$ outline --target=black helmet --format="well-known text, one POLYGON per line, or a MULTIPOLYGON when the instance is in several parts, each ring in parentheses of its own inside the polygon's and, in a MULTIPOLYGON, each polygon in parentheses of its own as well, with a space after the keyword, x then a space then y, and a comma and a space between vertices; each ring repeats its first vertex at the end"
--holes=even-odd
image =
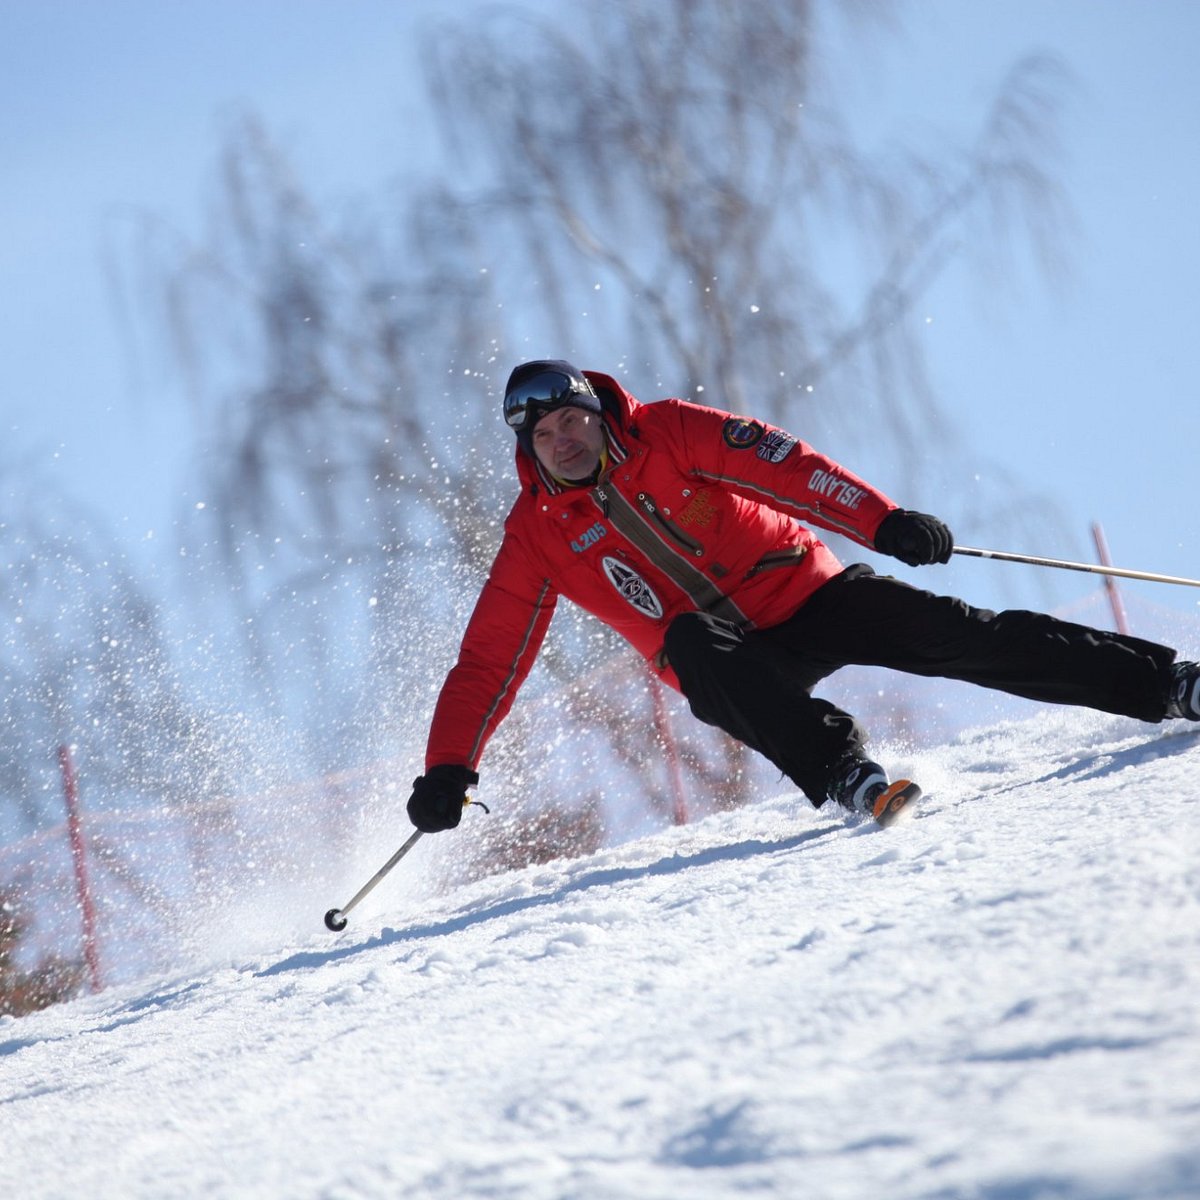
POLYGON ((601 416, 601 403, 590 383, 579 369, 564 360, 535 360, 518 365, 512 372, 506 386, 503 404, 504 420, 515 432, 522 447, 532 455, 532 432, 539 418, 547 412, 566 406, 577 407, 601 416))

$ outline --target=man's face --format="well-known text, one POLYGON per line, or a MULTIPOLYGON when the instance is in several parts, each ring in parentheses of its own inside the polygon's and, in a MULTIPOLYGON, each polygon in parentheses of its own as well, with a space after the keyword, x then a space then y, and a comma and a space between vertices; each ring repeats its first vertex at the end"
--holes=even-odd
POLYGON ((532 445, 538 460, 548 472, 559 479, 578 480, 587 478, 598 466, 604 446, 604 437, 601 419, 593 413, 566 405, 539 418, 532 436, 532 445))

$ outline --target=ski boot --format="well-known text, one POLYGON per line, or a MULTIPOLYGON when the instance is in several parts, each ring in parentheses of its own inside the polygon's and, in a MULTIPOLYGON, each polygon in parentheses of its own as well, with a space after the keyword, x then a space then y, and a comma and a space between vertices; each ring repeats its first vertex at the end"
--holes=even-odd
POLYGON ((1169 718, 1181 718, 1200 722, 1200 663, 1188 661, 1179 661, 1172 666, 1165 716, 1169 718))
POLYGON ((921 790, 915 782, 902 779, 890 783, 883 767, 872 761, 852 754, 843 759, 832 771, 828 797, 850 811, 872 816, 881 827, 892 825, 902 812, 921 797, 921 790))

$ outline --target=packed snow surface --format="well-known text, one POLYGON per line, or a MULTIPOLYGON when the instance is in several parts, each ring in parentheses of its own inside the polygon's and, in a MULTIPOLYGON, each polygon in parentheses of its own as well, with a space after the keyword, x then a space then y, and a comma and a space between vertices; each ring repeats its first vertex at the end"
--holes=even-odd
MULTIPOLYGON (((930 794, 917 815, 886 832, 785 795, 592 855, 482 880, 449 894, 433 894, 426 873, 471 827, 424 840, 333 936, 321 924, 324 910, 348 899, 366 878, 346 878, 340 895, 311 895, 311 933, 235 945, 246 914, 232 914, 221 957, 0 1025, 0 1195, 7 1197, 377 1197, 646 1200, 717 1197, 1139 1198, 1200 1196, 1200 742, 1195 725, 1154 726, 1066 710, 961 736, 948 746, 880 757, 921 780, 930 794)), ((377 846, 371 871, 396 847, 377 846)))

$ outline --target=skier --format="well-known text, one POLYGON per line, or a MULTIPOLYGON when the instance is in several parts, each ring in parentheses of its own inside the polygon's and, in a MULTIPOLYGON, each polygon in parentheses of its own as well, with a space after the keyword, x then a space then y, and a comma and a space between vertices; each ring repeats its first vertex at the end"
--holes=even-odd
POLYGON ((1200 663, 1178 661, 1172 648, 1026 611, 991 612, 878 575, 865 563, 843 567, 807 526, 822 526, 911 566, 946 563, 955 543, 948 527, 934 516, 901 508, 879 490, 779 427, 677 399, 642 404, 611 377, 557 359, 519 364, 509 378, 503 402, 504 419, 516 435, 521 492, 508 516, 503 540, 437 703, 428 739, 425 773, 415 780, 407 811, 415 827, 429 833, 457 826, 482 753, 532 666, 560 594, 580 605, 628 639, 663 680, 681 691, 698 720, 719 727, 775 764, 818 808, 828 799, 885 823, 919 788, 896 781, 864 753, 866 732, 851 715, 812 693, 818 682, 847 664, 861 664, 962 680, 1040 701, 1080 705, 1156 723, 1170 717, 1200 720, 1200 663))

